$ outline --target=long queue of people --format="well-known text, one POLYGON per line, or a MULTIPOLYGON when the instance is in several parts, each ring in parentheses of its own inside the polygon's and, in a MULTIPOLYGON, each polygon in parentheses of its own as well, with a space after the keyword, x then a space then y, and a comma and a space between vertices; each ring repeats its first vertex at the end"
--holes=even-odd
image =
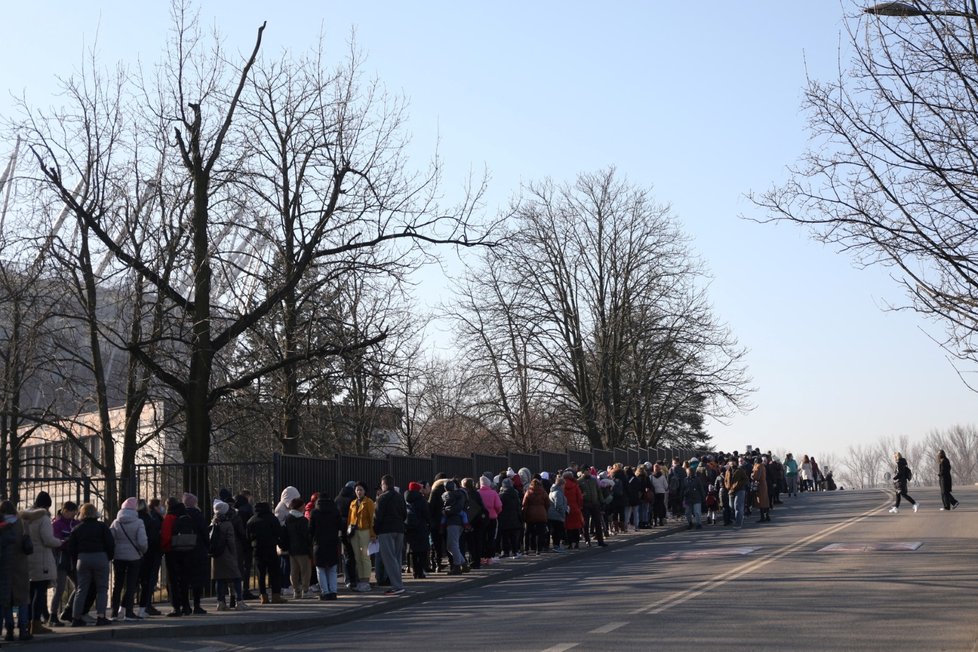
POLYGON ((292 599, 337 600, 340 575, 348 591, 365 592, 384 586, 388 595, 404 593, 403 570, 420 580, 432 573, 462 574, 507 559, 606 545, 607 538, 666 525, 668 519, 685 520, 689 529, 719 522, 739 528, 754 507, 764 523, 782 495, 819 488, 817 466, 806 456, 800 466, 789 453, 783 461, 755 450, 742 455, 735 451, 682 461, 642 463, 634 467, 616 464, 602 470, 578 466, 534 474, 527 468, 488 472, 477 478, 452 478, 440 473, 431 481, 410 481, 402 492, 390 475, 382 476, 378 491, 371 492, 365 481, 349 480, 336 497, 315 493, 304 498, 296 487, 286 487, 274 508, 270 502, 253 502, 250 492, 222 489, 211 504, 213 519, 208 523, 193 494, 149 501, 128 497, 111 524, 101 521, 95 505, 66 502, 52 519, 49 494, 39 492, 32 508, 18 512, 10 501, 0 502, 0 599, 7 640, 14 640, 14 612, 21 641, 59 626, 107 625, 114 620, 137 621, 164 614, 153 605, 163 567, 170 607, 166 617, 202 615, 205 589, 214 586, 218 612, 248 609, 248 601, 274 605, 292 599), (251 578, 257 579, 257 594, 251 592, 251 578), (110 593, 110 567, 115 579, 110 593))

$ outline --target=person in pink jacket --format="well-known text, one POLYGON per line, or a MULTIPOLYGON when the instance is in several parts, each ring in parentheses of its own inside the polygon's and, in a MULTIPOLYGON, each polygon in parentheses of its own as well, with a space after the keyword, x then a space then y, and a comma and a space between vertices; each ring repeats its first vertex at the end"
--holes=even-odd
POLYGON ((483 475, 480 479, 479 493, 490 520, 484 530, 485 538, 482 549, 484 556, 482 564, 494 564, 495 558, 497 535, 497 518, 502 509, 501 499, 492 485, 492 480, 483 475))

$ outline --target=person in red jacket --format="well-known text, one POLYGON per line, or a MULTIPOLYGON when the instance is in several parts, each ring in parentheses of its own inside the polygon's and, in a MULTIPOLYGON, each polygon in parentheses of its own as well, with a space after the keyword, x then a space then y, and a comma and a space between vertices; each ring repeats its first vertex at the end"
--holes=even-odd
POLYGON ((583 494, 572 470, 568 470, 563 473, 564 482, 564 493, 568 503, 569 510, 564 524, 568 545, 572 548, 579 548, 581 530, 584 526, 583 511, 583 494))

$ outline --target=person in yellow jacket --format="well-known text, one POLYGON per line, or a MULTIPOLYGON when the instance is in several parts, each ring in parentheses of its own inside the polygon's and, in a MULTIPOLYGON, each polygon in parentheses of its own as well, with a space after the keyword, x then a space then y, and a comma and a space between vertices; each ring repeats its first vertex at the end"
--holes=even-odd
POLYGON ((347 528, 356 559, 357 574, 359 582, 355 590, 361 592, 369 592, 371 588, 369 581, 371 570, 371 564, 368 549, 370 544, 377 539, 373 527, 375 504, 373 500, 367 496, 367 491, 364 483, 357 483, 355 490, 356 499, 350 504, 347 528))

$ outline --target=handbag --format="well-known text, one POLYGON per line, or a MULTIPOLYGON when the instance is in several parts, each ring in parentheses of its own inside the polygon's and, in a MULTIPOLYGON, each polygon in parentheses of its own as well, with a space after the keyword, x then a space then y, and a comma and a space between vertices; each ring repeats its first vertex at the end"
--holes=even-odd
POLYGON ((352 537, 358 529, 356 524, 349 524, 347 530, 347 535, 352 537))

